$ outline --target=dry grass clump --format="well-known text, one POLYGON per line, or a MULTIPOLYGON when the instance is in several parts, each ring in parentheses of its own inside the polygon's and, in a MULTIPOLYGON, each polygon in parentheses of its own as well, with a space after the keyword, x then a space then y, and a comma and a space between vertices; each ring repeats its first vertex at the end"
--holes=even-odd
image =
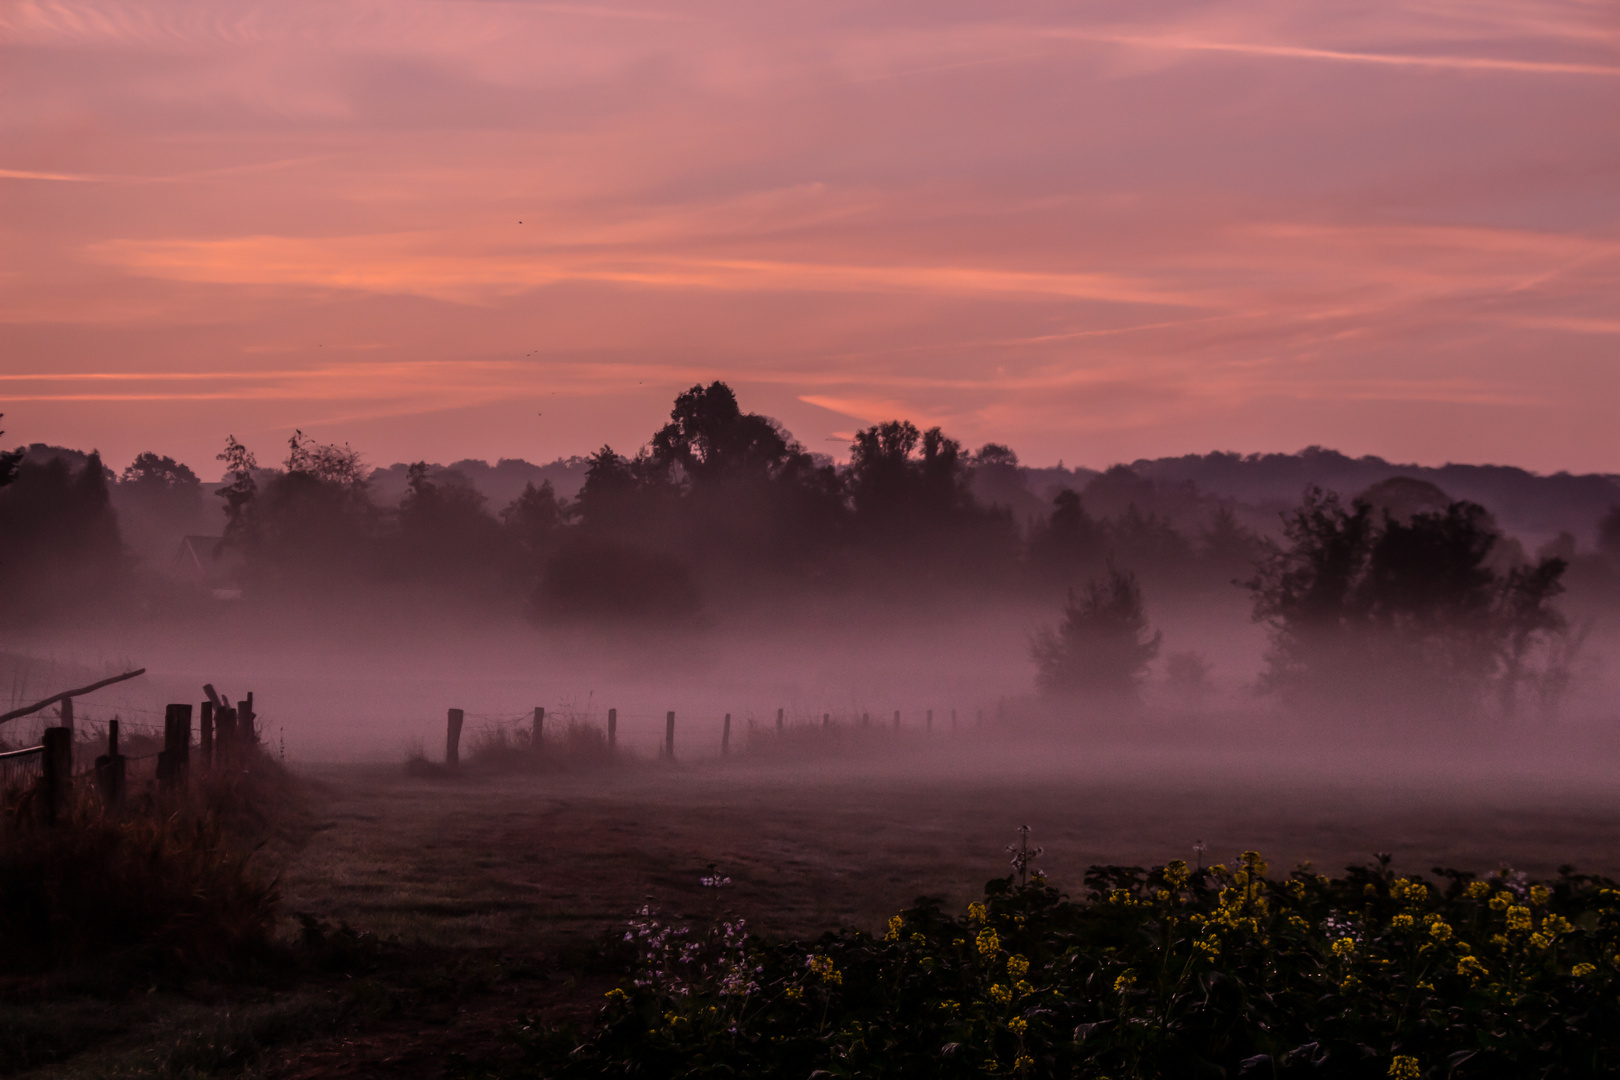
POLYGON ((255 749, 211 775, 195 777, 190 794, 172 797, 133 794, 122 812, 105 807, 87 782, 80 782, 65 819, 53 827, 42 824, 33 791, 8 797, 0 814, 0 955, 7 970, 20 971, 91 965, 110 971, 230 973, 269 954, 279 898, 278 885, 252 863, 252 854, 282 826, 291 802, 291 781, 282 768, 255 749))
POLYGON ((576 717, 549 724, 538 746, 534 743, 532 729, 526 726, 493 725, 477 732, 472 739, 468 756, 469 764, 481 769, 512 772, 583 771, 607 767, 622 759, 620 752, 609 746, 605 731, 594 723, 576 717))

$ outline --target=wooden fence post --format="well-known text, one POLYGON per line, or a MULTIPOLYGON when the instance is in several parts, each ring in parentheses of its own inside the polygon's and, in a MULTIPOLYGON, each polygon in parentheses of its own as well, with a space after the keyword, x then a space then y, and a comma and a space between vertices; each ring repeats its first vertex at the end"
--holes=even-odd
POLYGON ((69 697, 62 700, 59 707, 60 725, 72 733, 75 728, 74 718, 73 699, 69 697))
POLYGON ((53 826, 67 818, 71 792, 73 731, 68 728, 59 726, 44 729, 43 740, 41 788, 43 797, 42 814, 47 825, 53 826))
POLYGON ((221 763, 228 762, 234 752, 236 727, 234 711, 221 701, 214 704, 215 744, 215 756, 221 763))
POLYGON ((212 701, 203 701, 200 706, 199 746, 201 763, 204 770, 211 770, 213 764, 215 735, 214 708, 212 701))
POLYGON ((825 729, 830 728, 830 713, 824 713, 823 722, 823 728, 825 729))
POLYGON ((785 711, 782 707, 777 710, 776 723, 776 729, 779 735, 782 733, 784 726, 784 715, 785 711))
POLYGON ((448 710, 445 760, 447 767, 453 770, 459 768, 459 745, 464 719, 464 712, 460 709, 452 708, 448 710))
POLYGON ((666 713, 666 728, 665 755, 668 759, 673 760, 674 754, 675 712, 671 710, 666 713))
POLYGON ((258 733, 256 723, 256 715, 253 709, 253 696, 250 691, 246 699, 238 702, 237 712, 237 732, 242 742, 246 744, 256 744, 258 740, 258 733))
POLYGON ((957 731, 958 726, 957 717, 957 710, 953 708, 951 711, 951 730, 954 735, 957 731))
POLYGON ((861 715, 861 723, 863 728, 869 726, 870 722, 869 713, 863 712, 861 715))
POLYGON ((925 732, 931 733, 933 716, 933 710, 930 709, 926 711, 925 732))
POLYGON ((158 778, 161 789, 183 791, 188 783, 191 726, 191 707, 188 703, 168 704, 165 710, 164 750, 160 752, 158 759, 158 778))
POLYGON ((608 744, 610 752, 616 749, 616 741, 617 711, 615 707, 608 710, 608 744))
POLYGON ((116 809, 122 806, 124 800, 126 769, 126 760, 119 752, 119 719, 109 720, 107 754, 97 757, 94 767, 97 782, 105 808, 116 809))
POLYGON ((729 756, 729 746, 731 734, 731 713, 725 713, 724 718, 721 749, 722 757, 729 756))
POLYGON ((901 721, 901 714, 900 710, 895 710, 893 720, 893 724, 894 730, 898 731, 900 729, 901 721))
POLYGON ((533 712, 531 747, 535 752, 539 752, 542 746, 545 711, 544 707, 535 706, 533 712))

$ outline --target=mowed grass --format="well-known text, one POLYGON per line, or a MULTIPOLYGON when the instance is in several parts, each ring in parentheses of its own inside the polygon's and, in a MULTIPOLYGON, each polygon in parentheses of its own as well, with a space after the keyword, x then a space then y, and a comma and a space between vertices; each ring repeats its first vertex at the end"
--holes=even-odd
POLYGON ((987 879, 1008 873, 1005 848, 1024 824, 1044 852, 1038 862, 1055 886, 1078 893, 1087 865, 1195 861, 1194 843, 1203 840, 1207 864, 1258 848, 1279 868, 1305 860, 1333 872, 1388 851, 1401 871, 1423 874, 1440 865, 1484 872, 1505 864, 1543 876, 1568 863, 1588 872, 1620 875, 1620 785, 1604 767, 1529 770, 1512 757, 1460 767, 1416 752, 1254 755, 1142 745, 1102 753, 1074 744, 1013 745, 963 741, 951 750, 832 764, 652 763, 588 774, 477 775, 441 780, 408 779, 397 766, 322 767, 305 770, 322 785, 325 825, 282 878, 287 907, 376 932, 452 947, 491 947, 541 953, 595 938, 647 903, 673 917, 746 916, 758 930, 803 936, 846 924, 870 929, 921 894, 941 895, 954 904, 976 897, 987 879), (712 863, 733 882, 719 891, 698 884, 712 863))

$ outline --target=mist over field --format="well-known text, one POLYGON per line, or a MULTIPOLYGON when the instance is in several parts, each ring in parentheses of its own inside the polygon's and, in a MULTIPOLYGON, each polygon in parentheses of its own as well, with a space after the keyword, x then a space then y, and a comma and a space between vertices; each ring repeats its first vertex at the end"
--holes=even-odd
POLYGON ((526 727, 537 705, 557 724, 602 724, 615 708, 621 747, 654 757, 675 710, 679 761, 718 758, 724 714, 733 714, 735 749, 770 743, 780 708, 789 732, 848 731, 853 739, 812 752, 817 767, 879 761, 892 770, 1095 770, 1102 746, 1138 747, 1132 768, 1176 772, 1211 754, 1237 753, 1309 770, 1430 768, 1432 758, 1380 759, 1377 746, 1435 746, 1458 771, 1600 769, 1612 759, 1614 614, 1620 583, 1620 486, 1607 476, 1541 476, 1508 467, 1416 468, 1312 448, 1299 454, 1203 456, 1088 468, 1028 468, 1008 446, 967 447, 899 421, 861 431, 843 464, 807 451, 719 384, 692 387, 642 448, 534 465, 521 460, 374 466, 359 449, 291 436, 285 448, 226 446, 224 478, 204 480, 157 449, 119 471, 76 450, 35 445, 12 454, 13 482, 0 492, 9 645, 0 679, 13 704, 48 686, 142 665, 148 678, 82 704, 80 717, 152 723, 160 700, 191 701, 207 681, 230 697, 254 690, 269 735, 292 761, 397 761, 413 750, 440 754, 447 708, 466 710, 469 738, 526 727), (1342 544, 1359 527, 1364 551, 1341 557, 1338 608, 1322 617, 1361 642, 1289 657, 1312 614, 1257 608, 1265 588, 1295 590, 1295 606, 1321 603, 1327 576, 1277 559, 1302 547, 1285 533, 1313 498, 1330 500, 1317 539, 1342 544), (1140 627, 1105 611, 1109 582, 1134 590, 1140 627), (1527 600, 1511 584, 1539 567, 1547 578, 1527 600), (1056 641, 1068 651, 1045 676, 1037 655, 1056 641), (1093 608, 1063 646, 1061 623, 1089 602, 1093 608))

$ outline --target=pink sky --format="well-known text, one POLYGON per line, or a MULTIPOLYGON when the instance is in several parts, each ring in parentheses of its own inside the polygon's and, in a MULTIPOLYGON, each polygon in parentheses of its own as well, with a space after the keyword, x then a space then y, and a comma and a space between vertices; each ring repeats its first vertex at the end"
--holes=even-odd
POLYGON ((354 445, 372 462, 561 454, 640 445, 688 384, 721 377, 816 450, 837 453, 853 428, 897 416, 940 425, 969 444, 1007 441, 1030 463, 1093 464, 1214 449, 1291 451, 1312 443, 1431 464, 1450 460, 1620 472, 1620 16, 1611 0, 956 3, 952 0, 629 4, 379 0, 12 0, 0 7, 0 396, 6 444, 40 440, 101 449, 116 466, 145 448, 178 455, 211 479, 227 432, 274 459, 291 429, 354 445))

